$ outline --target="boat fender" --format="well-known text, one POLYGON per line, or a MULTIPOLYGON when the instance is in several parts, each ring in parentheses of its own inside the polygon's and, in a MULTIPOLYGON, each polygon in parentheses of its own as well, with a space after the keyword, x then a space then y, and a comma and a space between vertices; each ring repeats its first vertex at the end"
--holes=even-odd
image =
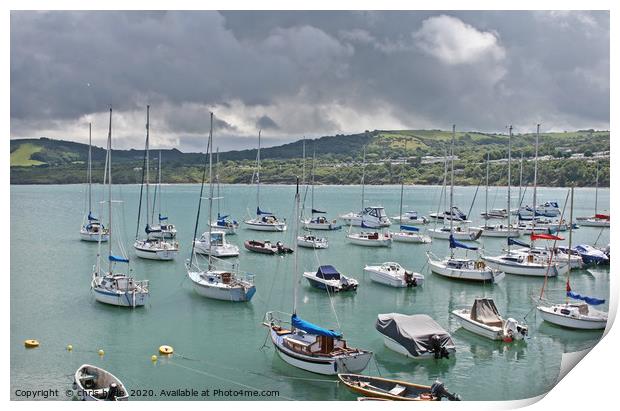
POLYGON ((174 351, 172 346, 167 345, 163 345, 159 347, 159 353, 163 355, 168 355, 173 354, 174 351))
POLYGON ((26 348, 35 348, 39 346, 39 341, 35 339, 28 339, 24 341, 24 344, 26 348))

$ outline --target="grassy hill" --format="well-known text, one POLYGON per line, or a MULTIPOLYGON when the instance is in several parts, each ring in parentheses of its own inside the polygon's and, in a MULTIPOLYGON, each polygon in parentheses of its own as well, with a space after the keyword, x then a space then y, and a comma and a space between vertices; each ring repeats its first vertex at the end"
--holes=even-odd
MULTIPOLYGON (((451 140, 451 131, 435 130, 375 130, 357 134, 328 136, 306 141, 306 152, 310 158, 314 149, 317 155, 316 182, 327 184, 356 184, 360 182, 362 152, 366 146, 367 169, 366 180, 369 184, 387 184, 400 182, 401 172, 408 183, 423 184, 439 184, 443 179, 443 163, 441 159, 451 140), (437 162, 426 161, 426 156, 436 157, 437 162), (402 160, 407 162, 403 168, 402 160)), ((46 184, 79 183, 84 182, 88 145, 67 141, 42 138, 11 140, 11 184, 46 184)), ((539 163, 539 181, 540 185, 561 186, 572 184, 586 186, 594 184, 595 166, 591 156, 596 152, 609 151, 610 132, 606 131, 583 130, 561 133, 542 133, 540 137, 539 156, 549 156, 539 163)), ((487 153, 492 161, 507 158, 507 135, 464 131, 456 133, 455 155, 459 157, 455 163, 457 184, 479 184, 485 173, 484 163, 487 153)), ((302 139, 294 142, 261 149, 263 182, 292 183, 301 170, 302 139)), ((176 149, 162 150, 162 165, 163 181, 171 183, 200 182, 204 153, 184 153, 176 149)), ((248 149, 220 153, 222 181, 230 183, 248 183, 251 179, 257 149, 248 149)), ((143 158, 143 149, 114 150, 114 181, 118 183, 136 183, 140 181, 143 158)), ((526 159, 534 156, 535 134, 515 134, 513 138, 513 159, 518 160, 522 154, 526 159)), ((492 184, 506 184, 506 164, 494 163, 491 167, 490 180, 492 184)), ((101 179, 105 152, 103 148, 93 147, 94 179, 101 179)), ((609 185, 609 158, 601 160, 601 186, 609 185)), ((533 177, 533 162, 524 162, 524 181, 531 181, 533 177)), ((518 161, 514 161, 513 177, 518 178, 518 161)), ((310 172, 311 164, 308 157, 305 171, 310 172)))

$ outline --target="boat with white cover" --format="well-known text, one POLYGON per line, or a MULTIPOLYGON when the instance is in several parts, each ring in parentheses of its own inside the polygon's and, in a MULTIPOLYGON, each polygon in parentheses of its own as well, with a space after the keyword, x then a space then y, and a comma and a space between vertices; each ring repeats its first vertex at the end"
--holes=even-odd
POLYGON ((369 274, 370 279, 375 282, 393 287, 401 288, 408 287, 415 287, 423 285, 425 276, 419 273, 408 270, 403 267, 398 263, 394 262, 385 262, 379 265, 369 265, 365 266, 364 271, 369 274))
POLYGON ((515 319, 511 318, 506 319, 502 318, 492 298, 476 298, 471 309, 461 309, 453 310, 452 313, 464 329, 489 339, 510 342, 514 340, 523 340, 528 334, 528 329, 527 325, 519 323, 515 319))
POLYGON ((305 235, 303 236, 297 236, 297 242, 298 246, 306 248, 321 249, 328 249, 328 242, 327 238, 319 237, 312 235, 305 235))
POLYGON ((352 291, 356 291, 359 284, 358 280, 342 275, 333 265, 320 265, 316 272, 304 272, 303 275, 313 287, 329 291, 329 292, 352 291))
POLYGON ((428 359, 432 358, 437 359, 449 358, 456 353, 456 347, 449 333, 429 316, 424 314, 410 315, 395 313, 379 314, 375 326, 376 330, 383 335, 386 347, 410 358, 417 359, 428 359))
POLYGON ((73 389, 76 393, 78 400, 87 401, 126 401, 130 398, 128 392, 123 383, 115 376, 111 373, 99 367, 88 364, 84 364, 77 369, 74 375, 73 389))

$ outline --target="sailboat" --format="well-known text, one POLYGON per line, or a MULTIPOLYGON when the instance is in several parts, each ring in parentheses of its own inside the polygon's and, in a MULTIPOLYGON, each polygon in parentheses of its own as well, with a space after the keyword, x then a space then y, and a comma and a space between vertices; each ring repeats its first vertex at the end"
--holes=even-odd
MULTIPOLYGON (((439 216, 437 213, 433 214, 435 219, 444 221, 449 220, 450 224, 449 227, 446 226, 430 228, 426 231, 431 238, 444 239, 452 239, 462 241, 475 241, 479 239, 482 233, 482 229, 478 228, 472 228, 458 225, 455 229, 454 224, 455 221, 466 222, 466 215, 461 212, 453 205, 454 181, 454 153, 455 131, 455 125, 453 125, 450 157, 451 165, 450 200, 450 206, 449 211, 446 211, 443 216, 439 216)), ((448 168, 444 167, 445 172, 444 179, 445 180, 448 168)))
POLYGON ((391 222, 387 215, 383 206, 373 206, 365 207, 365 179, 366 157, 366 147, 364 147, 363 152, 361 187, 361 212, 350 212, 339 216, 340 219, 350 226, 362 226, 364 222, 367 227, 389 227, 391 222))
MULTIPOLYGON (((570 269, 567 274, 566 285, 566 298, 564 304, 542 304, 536 307, 544 321, 567 328, 584 330, 603 329, 607 326, 608 314, 591 307, 604 304, 606 300, 581 295, 572 291, 570 284, 570 269), (580 302, 572 302, 568 299, 578 300, 580 302)), ((571 222, 572 220, 574 189, 571 186, 571 222)), ((569 249, 572 241, 572 227, 569 233, 569 249)), ((543 284, 539 301, 543 299, 545 284, 543 284)))
MULTIPOLYGON (((358 373, 365 369, 372 357, 372 351, 349 347, 341 332, 326 329, 302 319, 297 314, 298 291, 300 279, 298 261, 297 245, 295 243, 294 285, 293 314, 288 314, 272 311, 266 313, 263 323, 269 330, 269 334, 278 354, 282 360, 291 365, 304 370, 325 375, 335 375, 342 372, 358 373)), ((295 238, 299 232, 300 201, 298 181, 295 198, 295 238)))
MULTIPOLYGON (((487 266, 484 262, 478 259, 464 258, 455 258, 454 253, 454 248, 461 248, 467 250, 478 251, 477 247, 469 246, 459 242, 453 234, 454 228, 454 220, 450 218, 449 235, 449 240, 450 256, 442 259, 439 258, 429 251, 427 253, 428 262, 431 272, 445 277, 472 281, 497 283, 504 278, 504 274, 487 266)), ((453 203, 453 191, 451 188, 450 197, 450 209, 452 209, 453 203)), ((452 161, 451 171, 453 180, 454 169, 453 160, 453 153, 451 153, 452 161)), ((452 147, 454 146, 455 132, 455 126, 453 126, 452 147)))
MULTIPOLYGON (((168 217, 162 214, 162 210, 161 201, 162 197, 161 176, 161 151, 158 152, 158 181, 154 195, 157 199, 158 206, 159 210, 158 215, 158 224, 154 225, 154 224, 149 225, 146 229, 149 238, 153 238, 172 239, 176 238, 177 232, 175 226, 168 221, 168 217)), ((155 205, 155 198, 152 205, 155 205)), ((155 207, 153 207, 153 215, 154 213, 155 207)))
POLYGON ((87 171, 88 193, 88 213, 85 217, 80 230, 80 238, 84 241, 97 242, 101 241, 103 242, 108 241, 109 230, 100 222, 98 218, 93 215, 92 206, 92 156, 91 123, 89 123, 89 139, 88 162, 87 171))
POLYGON ((325 216, 326 212, 319 209, 315 208, 314 197, 315 186, 316 150, 313 153, 312 173, 311 184, 311 217, 307 219, 302 219, 302 227, 307 230, 338 230, 342 228, 335 219, 330 220, 325 216))
MULTIPOLYGON (((169 240, 164 239, 161 230, 161 225, 157 228, 151 229, 154 225, 153 220, 154 215, 150 213, 151 209, 149 190, 150 186, 150 166, 149 133, 150 129, 149 122, 150 105, 147 105, 146 135, 145 150, 145 155, 143 175, 145 179, 144 185, 146 194, 146 226, 145 231, 147 235, 146 238, 139 238, 140 218, 141 213, 142 187, 140 193, 140 203, 138 209, 138 219, 134 246, 135 252, 138 257, 146 259, 168 261, 173 260, 177 256, 179 248, 177 241, 173 239, 169 240), (158 233, 160 236, 152 236, 153 233, 158 233)), ((161 211, 159 215, 161 221, 161 211)))
MULTIPOLYGON (((239 223, 228 215, 222 215, 220 211, 220 203, 218 199, 217 214, 217 219, 211 223, 211 227, 218 230, 224 231, 228 235, 234 235, 239 227, 239 223)), ((217 198, 220 199, 220 185, 219 162, 219 148, 217 148, 216 153, 216 182, 217 198)))
POLYGON ((286 231, 286 220, 281 221, 272 213, 268 211, 264 211, 260 209, 260 160, 261 138, 261 130, 259 130, 258 139, 257 164, 256 177, 257 186, 256 199, 257 206, 256 211, 256 217, 248 219, 244 221, 248 229, 260 231, 264 231, 281 232, 286 231))
MULTIPOLYGON (((215 259, 212 253, 208 253, 208 265, 206 270, 200 267, 196 254, 196 242, 193 241, 190 258, 186 265, 187 274, 192 283, 194 290, 200 295, 208 298, 236 302, 243 302, 250 301, 256 291, 252 275, 247 275, 242 279, 237 271, 239 266, 232 264, 233 270, 225 270, 217 269, 214 264, 215 259)), ((210 113, 210 130, 207 148, 206 159, 208 159, 208 167, 206 160, 202 180, 194 232, 194 239, 197 235, 204 189, 207 167, 209 171, 209 216, 208 221, 212 221, 212 207, 214 196, 212 172, 212 149, 213 113, 210 113)), ((206 238, 210 238, 213 231, 210 223, 206 238)))
POLYGON ((589 217, 578 217, 575 219, 579 222, 580 226, 599 227, 610 227, 610 215, 608 214, 598 212, 598 198, 599 176, 599 163, 597 160, 596 165, 596 177, 595 196, 594 211, 594 215, 589 217))
MULTIPOLYGON (((505 214, 508 219, 508 224, 506 225, 501 224, 493 225, 486 223, 483 226, 479 227, 482 231, 482 236, 487 237, 503 237, 501 238, 519 237, 520 233, 519 230, 511 226, 508 213, 505 214)), ((486 171, 485 207, 485 215, 489 216, 488 203, 489 173, 489 155, 487 152, 486 171)), ((508 210, 510 205, 511 187, 511 181, 509 177, 508 182, 508 210)), ((511 168, 511 153, 509 152, 508 161, 508 167, 511 168)), ((510 170, 507 175, 510 177, 510 170)), ((511 148, 509 144, 509 151, 510 151, 511 148)))
POLYGON ((101 240, 99 243, 99 247, 97 255, 97 261, 95 265, 91 283, 91 287, 94 292, 95 299, 100 302, 112 305, 130 307, 134 308, 140 306, 144 306, 149 300, 148 280, 138 281, 124 273, 115 273, 114 268, 116 263, 121 263, 129 265, 129 259, 123 255, 118 256, 112 254, 112 194, 111 196, 112 188, 112 150, 111 146, 112 134, 112 108, 110 108, 109 128, 107 146, 107 152, 104 177, 104 185, 107 177, 108 191, 108 223, 110 228, 109 232, 108 251, 108 262, 107 273, 104 270, 101 259, 101 240))
MULTIPOLYGON (((419 232, 420 230, 414 225, 423 224, 427 221, 425 217, 418 218, 415 212, 415 218, 412 217, 411 212, 407 212, 403 214, 404 179, 404 164, 401 171, 400 210, 398 220, 400 223, 400 231, 392 233, 392 239, 397 242, 414 243, 430 243, 432 238, 419 232), (413 221, 413 225, 408 224, 409 221, 413 221), (409 219, 405 216, 409 215, 409 219), (424 222, 420 222, 423 218, 424 222)), ((405 153, 406 151, 406 141, 405 143, 405 153)))
MULTIPOLYGON (((351 232, 351 225, 347 234, 346 235, 346 239, 352 244, 371 247, 391 247, 393 239, 391 233, 388 231, 378 231, 372 230, 356 232, 351 232)), ((374 229, 377 228, 366 225, 362 220, 361 227, 363 229, 374 229)))

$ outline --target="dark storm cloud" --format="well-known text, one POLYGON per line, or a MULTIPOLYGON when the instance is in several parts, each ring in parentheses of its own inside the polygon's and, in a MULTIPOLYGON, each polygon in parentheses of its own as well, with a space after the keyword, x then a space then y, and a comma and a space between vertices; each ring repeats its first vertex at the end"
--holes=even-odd
MULTIPOLYGON (((538 122, 555 129, 609 127, 609 13, 605 12, 274 12, 11 12, 11 137, 20 137, 80 128, 74 125, 92 113, 103 113, 109 103, 126 116, 123 126, 136 128, 124 135, 143 135, 143 106, 151 103, 153 129, 166 136, 162 143, 195 146, 188 141, 209 132, 209 111, 216 112, 216 135, 231 137, 231 148, 256 135, 255 127, 269 129, 274 140, 363 130, 369 128, 426 127, 445 128, 456 122, 461 129, 498 130, 508 123, 529 127, 538 122)), ((71 136, 60 134, 56 137, 84 138, 82 133, 71 136)))

